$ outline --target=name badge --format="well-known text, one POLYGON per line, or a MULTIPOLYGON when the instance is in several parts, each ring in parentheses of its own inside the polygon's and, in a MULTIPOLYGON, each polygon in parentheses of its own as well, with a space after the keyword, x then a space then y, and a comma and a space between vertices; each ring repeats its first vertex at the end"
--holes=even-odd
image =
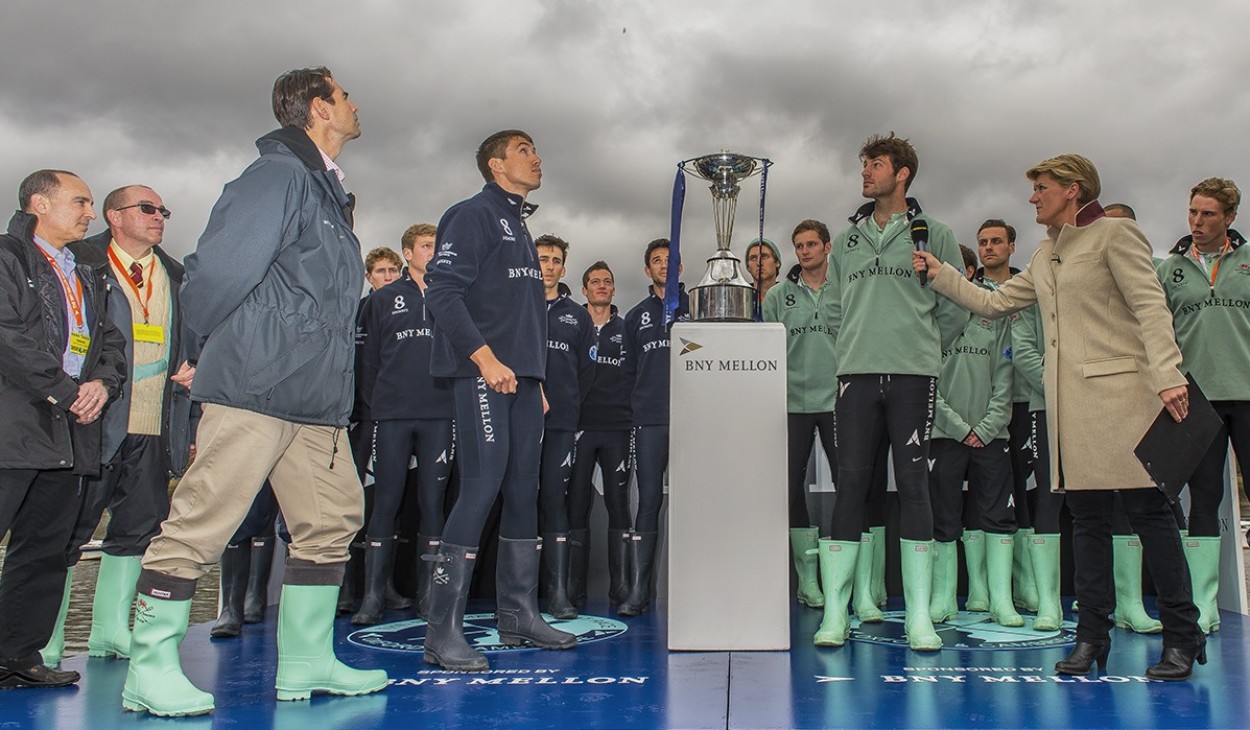
POLYGON ((80 333, 70 333, 70 339, 69 341, 71 353, 82 356, 86 355, 90 342, 90 337, 80 333))
POLYGON ((164 327, 160 325, 134 323, 133 328, 133 337, 135 342, 161 344, 165 342, 164 327))

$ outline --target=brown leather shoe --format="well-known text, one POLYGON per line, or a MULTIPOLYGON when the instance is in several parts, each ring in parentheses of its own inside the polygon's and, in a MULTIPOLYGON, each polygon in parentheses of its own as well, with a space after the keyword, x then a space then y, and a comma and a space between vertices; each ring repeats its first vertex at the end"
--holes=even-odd
POLYGON ((59 687, 75 684, 80 680, 80 674, 76 671, 62 671, 53 669, 43 664, 37 664, 32 666, 18 669, 8 666, 0 665, 0 689, 59 687))

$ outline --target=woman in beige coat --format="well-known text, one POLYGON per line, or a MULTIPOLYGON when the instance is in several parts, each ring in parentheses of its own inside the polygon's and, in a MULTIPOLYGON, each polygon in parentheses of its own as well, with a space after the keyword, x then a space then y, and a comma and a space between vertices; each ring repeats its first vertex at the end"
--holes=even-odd
POLYGON ((1158 591, 1164 643, 1161 660, 1145 672, 1150 678, 1170 680, 1188 679, 1194 662, 1205 663, 1205 639, 1199 627, 1177 525, 1164 497, 1132 452, 1163 405, 1178 422, 1187 416, 1188 404, 1180 354, 1173 337, 1170 313, 1152 265, 1150 246, 1134 220, 1106 218, 1096 199, 1101 188, 1093 163, 1078 155, 1065 155, 1041 162, 1028 171, 1038 222, 1049 230, 1027 269, 993 292, 978 287, 928 253, 916 252, 916 271, 929 270, 934 290, 982 316, 999 317, 1038 302, 1042 316, 1044 347, 1044 380, 1052 474, 1072 513, 1076 595, 1080 606, 1076 645, 1070 656, 1055 665, 1060 674, 1086 674, 1095 662, 1105 670, 1114 605, 1111 515, 1114 491, 1120 492, 1131 523, 1142 540, 1145 558, 1158 591))

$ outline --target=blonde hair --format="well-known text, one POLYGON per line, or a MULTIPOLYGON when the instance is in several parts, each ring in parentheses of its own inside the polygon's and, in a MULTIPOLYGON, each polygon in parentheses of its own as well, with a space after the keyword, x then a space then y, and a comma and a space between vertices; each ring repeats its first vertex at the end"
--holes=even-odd
POLYGON ((1241 194, 1238 188, 1234 182, 1223 178, 1214 177, 1203 180, 1191 189, 1190 201, 1197 195, 1201 195, 1215 199, 1222 205, 1224 214, 1235 214, 1239 206, 1241 194))
POLYGON ((1088 158, 1075 154, 1065 154, 1045 160, 1035 165, 1026 172, 1027 179, 1034 182, 1041 174, 1047 174, 1064 186, 1076 183, 1080 188, 1077 203, 1082 206, 1098 198, 1101 191, 1101 185, 1097 169, 1088 158))

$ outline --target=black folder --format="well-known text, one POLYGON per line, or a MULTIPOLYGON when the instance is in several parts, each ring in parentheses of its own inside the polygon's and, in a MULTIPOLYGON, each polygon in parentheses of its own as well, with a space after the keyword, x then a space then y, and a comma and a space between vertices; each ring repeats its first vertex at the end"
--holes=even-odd
POLYGON ((1133 452, 1161 491, 1171 500, 1175 501, 1211 445, 1222 423, 1220 418, 1191 375, 1187 374, 1189 399, 1188 417, 1177 423, 1164 407, 1133 452))

